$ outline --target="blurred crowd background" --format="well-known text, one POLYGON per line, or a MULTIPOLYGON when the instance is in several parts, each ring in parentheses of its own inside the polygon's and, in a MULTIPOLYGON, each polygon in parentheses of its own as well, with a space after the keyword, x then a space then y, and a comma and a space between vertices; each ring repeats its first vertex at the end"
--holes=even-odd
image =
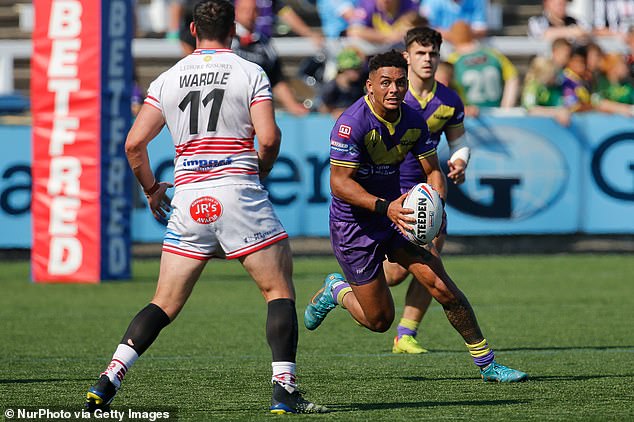
MULTIPOLYGON (((270 77, 277 107, 298 117, 311 112, 328 113, 336 117, 363 93, 368 55, 393 48, 401 48, 404 33, 413 26, 428 25, 442 33, 444 40, 437 80, 456 90, 464 100, 467 116, 477 116, 483 108, 524 109, 530 114, 551 116, 564 126, 569 125, 571 113, 594 111, 634 116, 634 0, 495 0, 314 0, 235 0, 237 31, 232 47, 238 54, 261 65, 270 77)), ((188 31, 192 8, 198 0, 138 0, 136 4, 136 40, 152 40, 152 46, 166 54, 135 54, 135 90, 132 107, 136 111, 142 102, 148 83, 183 55, 192 52, 194 41, 188 31)), ((29 54, 14 54, 21 41, 29 38, 33 27, 33 7, 31 2, 0 0, 0 80, 0 113, 28 115, 29 81, 29 54)))

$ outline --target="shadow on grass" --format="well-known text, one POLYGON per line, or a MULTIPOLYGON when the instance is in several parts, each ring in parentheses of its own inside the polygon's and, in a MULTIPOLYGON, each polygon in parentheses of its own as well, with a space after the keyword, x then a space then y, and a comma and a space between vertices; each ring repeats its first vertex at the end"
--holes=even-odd
POLYGON ((329 409, 334 412, 359 411, 386 410, 393 409, 420 408, 438 407, 461 406, 502 406, 526 404, 531 402, 527 400, 463 400, 461 401, 445 401, 405 402, 383 403, 354 403, 343 405, 328 405, 329 409))
MULTIPOLYGON (((595 375, 559 375, 531 376, 530 374, 528 382, 533 382, 538 381, 542 382, 559 381, 583 381, 595 379, 628 378, 634 377, 634 374, 620 374, 604 375, 599 374, 595 375)), ((477 377, 434 377, 412 376, 401 377, 401 379, 408 381, 413 381, 417 382, 424 381, 462 381, 477 380, 477 377)))
POLYGON ((630 345, 620 345, 618 346, 568 346, 532 347, 503 348, 496 348, 495 350, 500 352, 509 351, 515 352, 516 351, 551 351, 574 350, 595 350, 599 351, 604 350, 629 350, 634 349, 634 346, 630 345))
POLYGON ((435 377, 413 376, 400 377, 401 379, 408 381, 417 381, 415 382, 422 381, 471 381, 475 380, 478 381, 478 377, 474 376, 468 377, 435 377))
POLYGON ((596 374, 598 375, 563 375, 541 376, 536 376, 530 377, 530 380, 535 381, 542 381, 546 382, 553 381, 583 381, 595 379, 611 379, 626 378, 630 378, 634 377, 634 374, 622 374, 602 375, 596 374))
POLYGON ((0 379, 0 384, 24 384, 45 383, 58 382, 81 381, 94 381, 94 378, 65 378, 63 379, 0 379))
MULTIPOLYGON (((495 352, 511 352, 534 351, 545 351, 588 350, 594 350, 598 351, 607 350, 619 350, 628 351, 634 349, 634 346, 630 345, 620 345, 618 346, 560 346, 538 347, 526 347, 504 348, 495 348, 495 352)), ((430 349, 429 352, 433 354, 434 353, 461 354, 465 352, 464 349, 430 349)), ((405 357, 409 355, 401 355, 405 357)))

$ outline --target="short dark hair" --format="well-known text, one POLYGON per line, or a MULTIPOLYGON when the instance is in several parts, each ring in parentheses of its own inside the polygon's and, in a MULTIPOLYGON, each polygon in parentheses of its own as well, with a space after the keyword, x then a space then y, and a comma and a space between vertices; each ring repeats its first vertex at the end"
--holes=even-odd
POLYGON ((576 56, 578 57, 582 57, 583 59, 587 59, 588 49, 587 47, 582 45, 583 46, 575 46, 572 51, 571 56, 571 58, 576 56))
POLYGON ((565 38, 556 38, 556 39, 552 41, 551 48, 551 50, 565 46, 571 49, 572 49, 573 46, 571 42, 565 38))
POLYGON ((407 72, 408 67, 407 62, 402 53, 393 49, 387 52, 378 54, 372 57, 369 61, 369 71, 372 72, 377 70, 383 67, 391 67, 402 68, 407 72))
POLYGON ((431 28, 427 27, 416 27, 407 31, 404 40, 405 45, 406 49, 415 42, 423 46, 427 46, 431 45, 439 50, 442 43, 442 35, 437 31, 431 28))
POLYGON ((229 35, 234 25, 235 17, 235 10, 233 4, 226 0, 206 0, 198 3, 194 6, 193 20, 198 39, 224 41, 229 35))

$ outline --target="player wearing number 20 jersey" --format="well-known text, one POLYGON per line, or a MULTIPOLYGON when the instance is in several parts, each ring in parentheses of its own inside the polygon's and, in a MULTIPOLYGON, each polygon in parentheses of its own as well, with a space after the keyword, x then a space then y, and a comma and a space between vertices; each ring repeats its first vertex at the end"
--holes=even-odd
POLYGON ((190 183, 212 181, 216 184, 230 184, 239 181, 259 183, 257 155, 254 146, 254 130, 250 118, 250 106, 258 102, 272 99, 269 79, 259 66, 241 58, 228 49, 206 50, 198 49, 161 75, 150 85, 145 103, 159 109, 162 113, 173 138, 175 150, 174 171, 174 181, 177 188, 190 183))
POLYGON ((175 195, 172 202, 173 211, 164 240, 163 250, 192 258, 204 260, 214 256, 225 258, 238 258, 288 236, 273 211, 266 192, 260 184, 257 152, 254 147, 254 128, 251 120, 250 107, 259 102, 272 100, 269 80, 262 68, 241 58, 229 49, 198 49, 161 75, 150 86, 145 103, 160 110, 171 133, 175 148, 174 173, 175 195), (213 196, 201 196, 198 192, 207 187, 214 187, 213 196))

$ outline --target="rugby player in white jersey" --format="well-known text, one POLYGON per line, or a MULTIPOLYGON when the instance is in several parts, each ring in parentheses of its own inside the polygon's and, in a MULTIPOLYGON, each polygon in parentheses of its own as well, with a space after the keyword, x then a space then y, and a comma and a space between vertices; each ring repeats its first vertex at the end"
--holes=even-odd
POLYGON ((171 208, 164 239, 157 289, 150 303, 134 317, 107 367, 87 393, 86 406, 91 411, 108 407, 133 363, 152 343, 163 328, 176 318, 210 258, 239 259, 259 288, 267 303, 266 336, 272 351, 273 393, 270 411, 274 413, 320 413, 328 410, 304 399, 296 387, 295 362, 298 334, 290 249, 286 232, 275 214, 260 180, 270 172, 279 152, 281 136, 276 124, 269 80, 260 67, 237 56, 228 47, 235 33, 234 6, 226 0, 210 0, 197 4, 190 30, 197 40, 197 49, 161 75, 151 84, 144 104, 126 140, 126 152, 130 166, 145 192, 151 211, 158 220, 166 219, 171 208), (175 146, 174 195, 171 205, 166 193, 171 184, 157 181, 151 169, 147 146, 165 125, 169 128, 175 146), (257 151, 254 145, 254 134, 258 139, 257 151))

